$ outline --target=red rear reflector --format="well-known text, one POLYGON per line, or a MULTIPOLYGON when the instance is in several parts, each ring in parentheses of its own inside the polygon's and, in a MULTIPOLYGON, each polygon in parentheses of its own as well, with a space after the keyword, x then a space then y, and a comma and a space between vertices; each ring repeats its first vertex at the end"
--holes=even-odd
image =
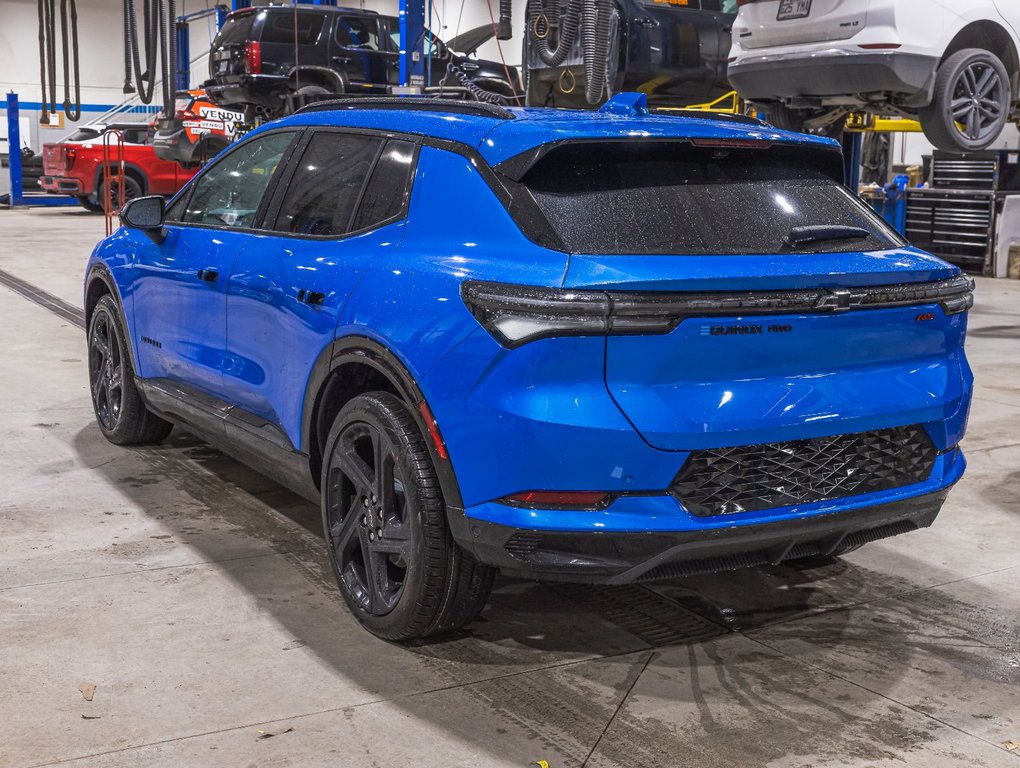
POLYGON ((448 452, 442 439, 433 415, 426 402, 423 400, 418 404, 418 409, 425 423, 426 427, 433 442, 438 456, 444 460, 448 460, 448 452))
POLYGON ((901 44, 887 43, 878 43, 874 44, 862 44, 857 47, 867 50, 893 50, 902 47, 901 44))
POLYGON ((260 74, 262 66, 260 42, 250 41, 245 44, 244 51, 244 58, 245 70, 247 74, 260 74))
MULTIPOLYGON (((697 147, 710 148, 766 148, 771 146, 773 142, 762 139, 712 139, 696 138, 690 140, 693 145, 697 147)), ((706 112, 705 119, 712 119, 711 112, 706 112)))
POLYGON ((70 170, 72 167, 76 159, 76 149, 72 147, 66 147, 64 151, 65 169, 70 170))
POLYGON ((505 501, 516 504, 544 508, 591 508, 600 506, 609 498, 609 494, 605 492, 546 491, 529 491, 506 497, 505 501))

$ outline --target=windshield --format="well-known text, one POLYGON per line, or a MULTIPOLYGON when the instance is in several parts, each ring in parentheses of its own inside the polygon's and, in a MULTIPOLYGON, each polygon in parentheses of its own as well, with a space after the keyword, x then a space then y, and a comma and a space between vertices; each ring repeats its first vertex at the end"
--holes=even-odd
POLYGON ((793 151, 782 149, 735 149, 697 148, 686 142, 624 142, 606 143, 570 143, 552 150, 521 179, 569 252, 597 254, 756 254, 867 251, 901 247, 904 243, 879 217, 831 176, 808 164, 793 151), (794 227, 851 227, 866 230, 867 237, 830 238, 791 245, 787 241, 794 227))

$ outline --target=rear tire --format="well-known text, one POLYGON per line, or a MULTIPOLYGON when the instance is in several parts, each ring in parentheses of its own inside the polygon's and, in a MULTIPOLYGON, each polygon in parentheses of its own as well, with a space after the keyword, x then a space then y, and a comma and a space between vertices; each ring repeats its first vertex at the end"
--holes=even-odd
POLYGON ((173 425, 149 411, 142 401, 134 381, 134 372, 117 302, 108 294, 101 297, 93 310, 89 326, 87 355, 91 396, 98 425, 104 436, 112 443, 119 445, 139 445, 159 442, 169 435, 173 425))
POLYGON ((1012 104, 1010 78, 1001 60, 994 54, 986 50, 973 48, 959 51, 947 58, 939 67, 932 105, 921 110, 920 118, 925 135, 936 148, 952 152, 971 152, 986 149, 1000 136, 1009 116, 1012 104))
POLYGON ((454 542, 446 523, 446 506, 425 440, 406 404, 390 393, 376 392, 354 397, 338 414, 326 442, 321 483, 323 523, 331 565, 341 591, 353 615, 369 631, 386 640, 405 641, 458 629, 473 619, 484 608, 496 571, 479 563, 454 542))
POLYGON ((96 194, 100 212, 105 210, 105 188, 108 181, 111 185, 111 203, 114 210, 120 210, 125 202, 143 195, 143 187, 137 179, 130 175, 124 175, 124 196, 121 198, 119 179, 115 177, 103 178, 97 189, 96 194))
POLYGON ((89 212, 98 213, 103 213, 103 208, 101 204, 92 202, 90 196, 86 195, 76 196, 76 198, 79 204, 89 212))

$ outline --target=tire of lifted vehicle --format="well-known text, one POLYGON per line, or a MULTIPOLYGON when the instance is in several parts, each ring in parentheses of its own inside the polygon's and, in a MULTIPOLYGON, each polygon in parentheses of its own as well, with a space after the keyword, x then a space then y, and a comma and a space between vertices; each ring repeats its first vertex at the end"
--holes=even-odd
POLYGON ((983 150, 992 144, 1001 134, 1011 112, 1011 81, 1003 62, 993 53, 983 49, 971 48, 956 52, 941 63, 938 70, 932 103, 920 111, 920 120, 925 137, 938 149, 957 153, 983 150), (989 126, 988 134, 976 140, 968 138, 959 128, 953 116, 953 104, 956 88, 967 69, 977 65, 984 65, 993 69, 998 79, 998 84, 1007 103, 1001 105, 1001 115, 989 126))
POLYGON ((167 437, 174 425, 150 412, 143 403, 135 383, 132 362, 118 305, 111 295, 107 294, 101 297, 93 310, 89 326, 87 355, 91 396, 98 426, 107 440, 118 445, 140 445, 156 443, 167 437))
MULTIPOLYGON (((459 629, 481 613, 491 590, 496 569, 481 564, 455 543, 447 525, 445 502, 426 442, 408 407, 397 397, 387 392, 374 392, 355 397, 344 406, 336 418, 325 445, 321 487, 324 532, 331 565, 341 591, 353 615, 370 632, 390 641, 406 641, 459 629), (358 555, 344 554, 356 546, 362 557, 370 534, 363 530, 344 536, 345 522, 352 530, 364 520, 364 494, 339 466, 338 456, 346 447, 356 445, 349 436, 361 434, 362 439, 380 440, 392 457, 394 485, 403 488, 402 521, 397 522, 409 542, 407 558, 402 558, 405 571, 393 605, 387 611, 373 610, 358 580, 367 573, 362 558, 360 576, 357 570, 358 555), (351 545, 356 535, 361 543, 351 545)), ((379 489, 374 468, 370 480, 379 489)))
POLYGON ((88 195, 76 196, 78 203, 89 212, 98 213, 103 213, 103 207, 101 203, 93 203, 88 195))

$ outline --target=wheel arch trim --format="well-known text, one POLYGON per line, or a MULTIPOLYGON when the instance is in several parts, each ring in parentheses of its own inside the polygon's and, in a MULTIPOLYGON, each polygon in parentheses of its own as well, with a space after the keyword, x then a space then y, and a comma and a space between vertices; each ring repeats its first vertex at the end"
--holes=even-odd
POLYGON ((307 383, 302 412, 301 452, 311 457, 316 449, 312 444, 313 428, 322 396, 336 371, 345 364, 354 363, 366 365, 380 373, 392 384, 398 395, 408 406, 414 420, 424 438, 437 473, 447 506, 461 509, 463 505, 458 483, 450 460, 439 457, 436 447, 429 437, 429 429, 418 406, 427 400, 417 381, 406 365, 394 351, 378 341, 362 335, 348 335, 336 339, 321 352, 314 364, 307 383))

